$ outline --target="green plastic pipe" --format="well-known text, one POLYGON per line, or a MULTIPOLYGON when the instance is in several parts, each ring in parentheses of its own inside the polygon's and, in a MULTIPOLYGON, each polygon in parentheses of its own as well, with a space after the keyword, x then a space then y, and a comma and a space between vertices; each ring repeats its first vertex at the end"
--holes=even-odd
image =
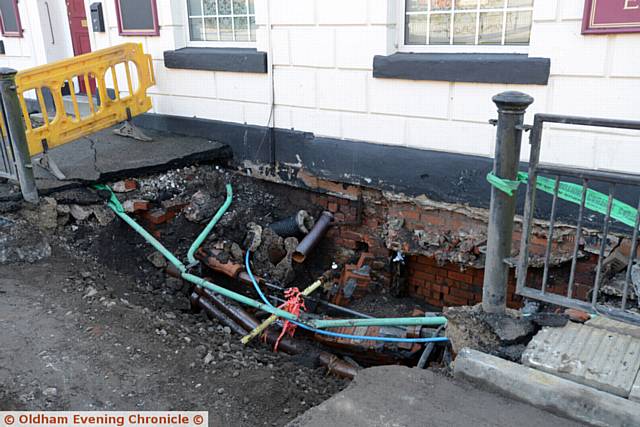
POLYGON ((300 320, 298 317, 289 312, 277 308, 273 308, 267 305, 240 294, 236 293, 225 288, 214 284, 204 279, 187 272, 185 265, 181 262, 165 247, 141 226, 124 212, 120 212, 110 204, 109 206, 114 210, 116 214, 126 222, 171 263, 181 272, 181 277, 186 280, 198 286, 206 288, 214 292, 222 295, 249 306, 253 307, 289 320, 300 320))
MULTIPOLYGON (((127 215, 112 191, 108 205, 115 213, 138 233, 180 271, 183 279, 198 286, 203 287, 241 303, 288 320, 299 321, 300 318, 287 311, 273 307, 227 289, 187 272, 187 267, 179 260, 163 245, 133 219, 127 215)), ((422 325, 440 325, 446 323, 446 319, 442 317, 409 317, 411 318, 361 319, 316 320, 312 322, 314 327, 319 329, 346 326, 399 326, 422 325)), ((97 186, 95 188, 111 190, 105 186, 97 186)))
POLYGON ((182 277, 186 280, 198 286, 203 287, 241 303, 261 310, 288 320, 300 321, 299 317, 296 316, 289 312, 273 307, 267 305, 240 294, 236 293, 225 288, 214 284, 200 277, 187 273, 183 273, 182 277))
POLYGON ((446 325, 447 321, 446 317, 440 317, 432 316, 430 317, 416 317, 394 318, 353 319, 338 319, 322 320, 324 319, 313 320, 310 322, 313 327, 320 329, 341 327, 376 326, 413 326, 417 325, 426 326, 435 326, 446 325))
POLYGON ((196 239, 190 247, 187 255, 188 261, 190 265, 196 265, 198 261, 195 258, 195 253, 210 233, 213 228, 228 209, 232 201, 233 193, 231 184, 226 184, 226 199, 224 203, 209 223, 196 239))
POLYGON ((333 319, 325 320, 321 319, 313 320, 310 322, 312 326, 318 329, 335 328, 339 328, 345 326, 418 326, 438 326, 447 324, 447 317, 440 317, 432 316, 430 317, 392 317, 384 319, 333 319))

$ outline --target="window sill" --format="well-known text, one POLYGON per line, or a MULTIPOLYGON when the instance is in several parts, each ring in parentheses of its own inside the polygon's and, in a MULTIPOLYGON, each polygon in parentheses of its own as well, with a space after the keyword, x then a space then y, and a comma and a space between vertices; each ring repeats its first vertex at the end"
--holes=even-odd
POLYGON ((373 63, 373 77, 380 78, 390 78, 414 80, 428 80, 460 82, 547 85, 550 71, 550 58, 532 58, 524 54, 474 53, 396 53, 388 56, 375 55, 373 63))
POLYGON ((265 52, 260 52, 253 48, 215 48, 193 47, 188 47, 171 51, 164 51, 164 62, 166 68, 220 71, 254 73, 267 73, 267 56, 265 52))

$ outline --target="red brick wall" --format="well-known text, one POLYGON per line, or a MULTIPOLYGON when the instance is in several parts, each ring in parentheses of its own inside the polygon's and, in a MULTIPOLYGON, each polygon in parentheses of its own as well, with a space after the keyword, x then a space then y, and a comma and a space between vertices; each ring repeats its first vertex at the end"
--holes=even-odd
MULTIPOLYGON (((374 190, 352 186, 343 186, 339 190, 350 198, 342 198, 320 193, 311 193, 310 200, 318 209, 331 211, 335 215, 336 225, 330 229, 322 243, 325 252, 332 254, 339 263, 355 263, 358 253, 369 252, 374 255, 372 278, 374 285, 389 286, 391 278, 388 267, 390 256, 398 249, 403 251, 407 260, 407 291, 409 295, 421 299, 436 307, 477 304, 482 300, 483 269, 484 259, 480 249, 486 242, 486 225, 482 210, 461 207, 458 212, 431 206, 421 206, 414 203, 390 201, 374 190), (416 230, 425 232, 430 243, 426 246, 416 238, 416 230), (402 226, 395 230, 389 225, 394 218, 401 219, 402 226)), ((592 255, 578 262, 574 297, 586 300, 594 279, 594 268, 598 256, 592 255)), ((547 291, 566 295, 570 262, 551 269, 547 291)), ((510 273, 507 292, 507 306, 514 308, 522 306, 522 298, 515 294, 516 283, 514 269, 510 273)), ((542 275, 542 268, 529 268, 529 286, 540 287, 542 275)), ((554 251, 573 251, 573 240, 568 236, 553 245, 554 251)), ((546 247, 546 238, 533 234, 532 253, 543 252, 546 247)), ((519 246, 519 225, 514 232, 514 249, 519 246)))
MULTIPOLYGON (((459 265, 452 263, 441 265, 432 257, 420 256, 410 256, 408 260, 408 293, 417 298, 423 299, 429 304, 437 307, 465 305, 473 305, 482 301, 482 287, 484 275, 484 269, 468 268, 462 271, 459 265)), ((507 306, 517 309, 521 304, 521 298, 515 295, 515 277, 512 271, 509 280, 507 293, 507 306)))

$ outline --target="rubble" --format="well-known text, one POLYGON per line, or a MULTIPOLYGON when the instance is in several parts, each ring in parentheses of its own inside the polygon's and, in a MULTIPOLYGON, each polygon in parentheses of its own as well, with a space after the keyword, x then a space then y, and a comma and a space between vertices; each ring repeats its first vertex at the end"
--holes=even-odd
POLYGON ((159 269, 165 268, 167 266, 167 262, 165 258, 160 252, 156 251, 147 256, 147 260, 155 267, 159 269))
POLYGON ((71 206, 70 204, 70 215, 77 221, 83 221, 87 219, 92 213, 93 212, 89 209, 76 204, 72 204, 71 206))
POLYGON ((19 220, 12 220, 0 217, 0 264, 5 264, 19 262, 24 262, 33 263, 50 257, 52 253, 52 249, 48 239, 37 227, 29 226, 19 220))
POLYGON ((213 197, 209 193, 199 190, 193 194, 189 203, 184 210, 185 218, 192 222, 199 223, 204 222, 212 218, 218 208, 213 197))
POLYGON ((518 361, 526 343, 530 340, 536 330, 530 319, 521 317, 519 313, 508 308, 505 315, 486 313, 482 310, 481 303, 474 306, 448 307, 442 313, 448 320, 445 336, 450 339, 454 353, 458 353, 463 348, 470 348, 502 357, 508 360, 518 361))
POLYGON ((57 217, 57 203, 55 199, 50 197, 43 197, 37 206, 26 206, 21 212, 23 217, 29 222, 43 230, 50 233, 54 231, 58 226, 57 217))
POLYGON ((128 180, 124 180, 116 182, 111 185, 111 188, 114 192, 119 193, 125 193, 130 192, 136 190, 138 186, 136 181, 131 179, 126 179, 128 180))

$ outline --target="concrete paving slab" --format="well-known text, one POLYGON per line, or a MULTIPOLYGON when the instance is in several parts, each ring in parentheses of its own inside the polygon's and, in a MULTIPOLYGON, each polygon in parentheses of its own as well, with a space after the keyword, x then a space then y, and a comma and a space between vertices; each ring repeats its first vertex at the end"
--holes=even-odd
POLYGON ((531 341, 522 355, 522 364, 601 390, 623 397, 629 397, 635 379, 640 369, 640 340, 631 336, 580 324, 569 323, 563 328, 543 328, 531 341))
MULTIPOLYGON (((589 425, 606 427, 621 426, 640 426, 640 405, 627 399, 550 374, 471 349, 463 349, 456 357, 454 371, 455 376, 468 380, 481 386, 528 403, 537 407, 589 425)), ((540 426, 565 424, 548 424, 541 420, 540 426)), ((519 420, 513 425, 519 425, 519 420)))
MULTIPOLYGON (((50 156, 66 176, 66 180, 58 180, 46 170, 34 164, 34 171, 38 188, 41 194, 46 194, 63 189, 100 181, 111 180, 154 172, 159 172, 200 162, 212 162, 230 158, 232 154, 230 147, 222 143, 201 138, 143 129, 146 134, 153 138, 153 142, 143 142, 115 135, 110 128, 50 150, 50 156)), ((0 184, 0 201, 14 199, 20 194, 10 191, 11 184, 0 184)))
POLYGON ((477 388, 466 382, 439 375, 431 371, 399 366, 382 366, 361 370, 349 387, 321 404, 311 409, 291 422, 288 427, 380 427, 397 426, 410 427, 417 426, 471 426, 475 427, 502 426, 536 427, 545 426, 562 426, 571 427, 581 425, 523 403, 477 388))
POLYGON ((607 330, 608 331, 631 336, 640 339, 640 326, 638 326, 618 321, 608 318, 604 316, 595 316, 584 324, 595 328, 607 330))

